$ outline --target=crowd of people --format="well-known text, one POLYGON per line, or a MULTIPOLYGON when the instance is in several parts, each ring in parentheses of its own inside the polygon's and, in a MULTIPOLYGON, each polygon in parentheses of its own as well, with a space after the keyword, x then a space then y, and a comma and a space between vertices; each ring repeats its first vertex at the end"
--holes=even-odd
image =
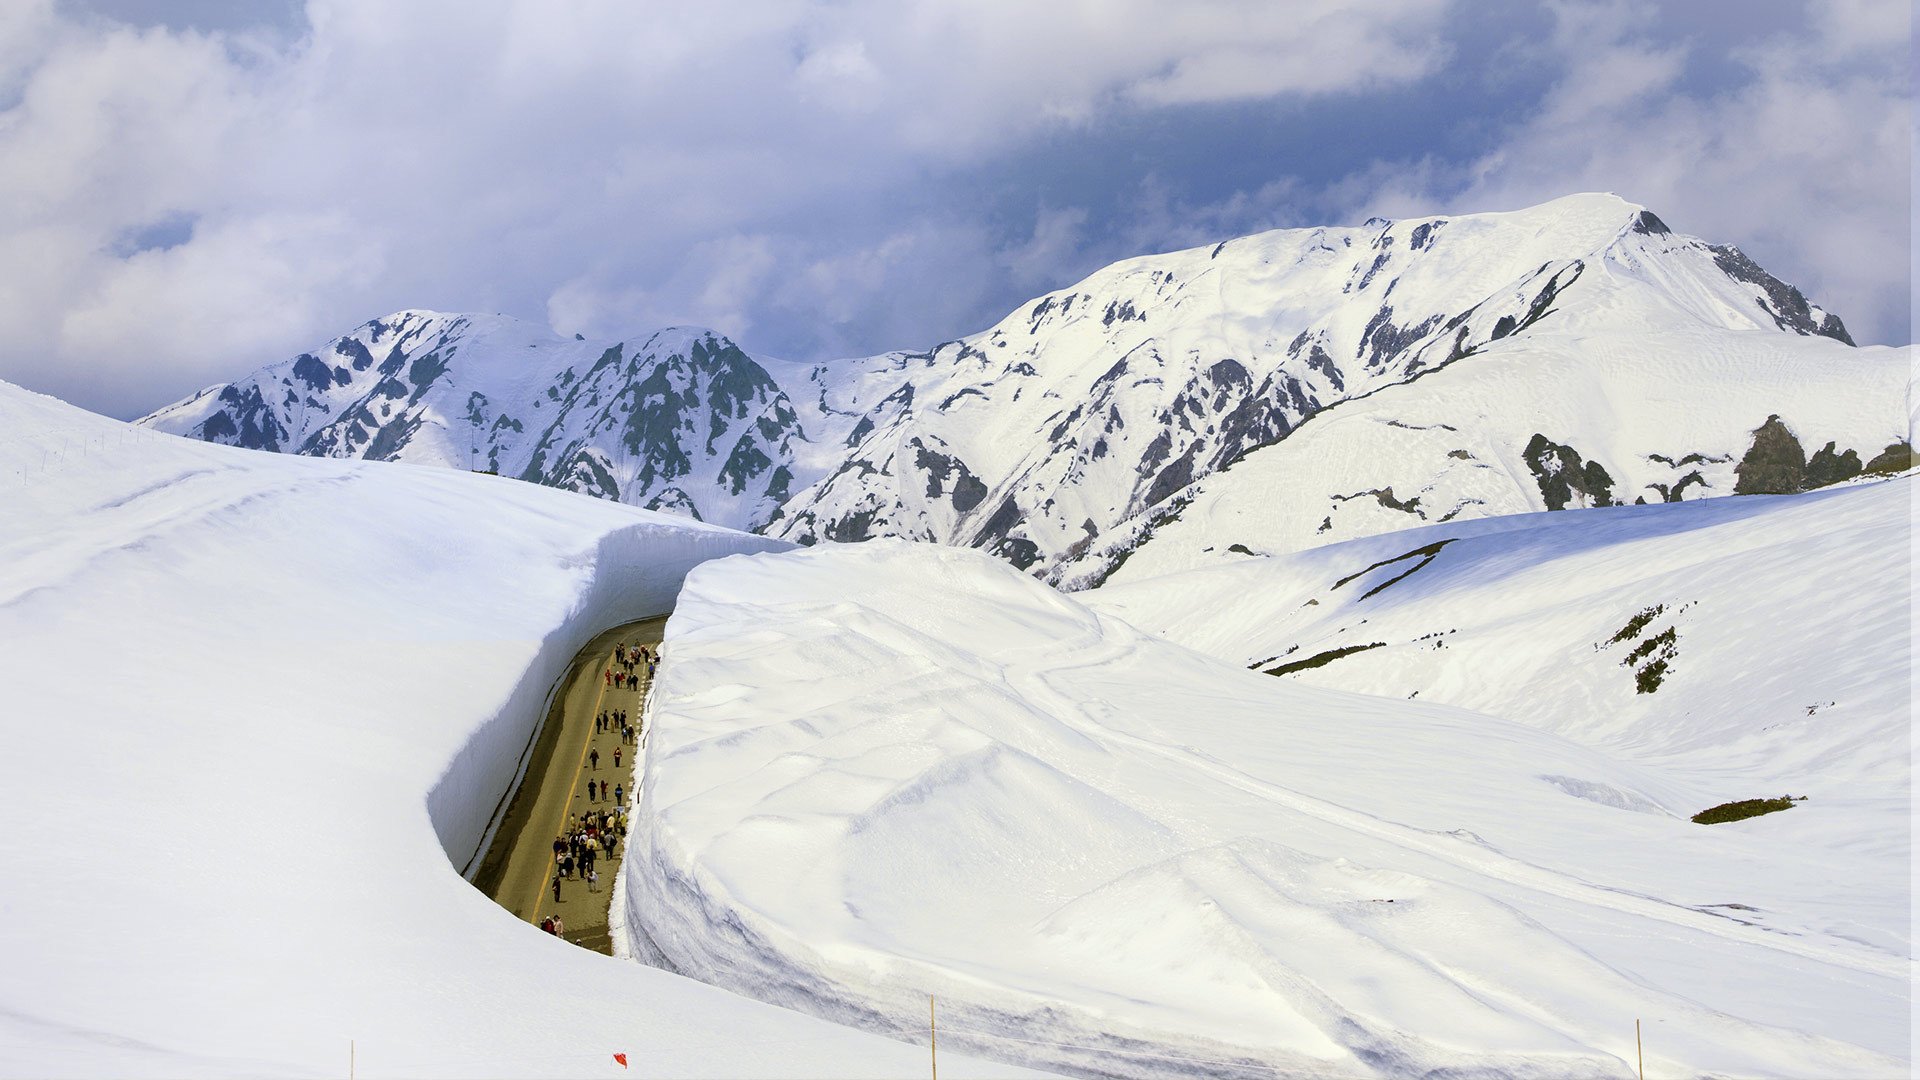
MULTIPOLYGON (((569 815, 566 831, 552 842, 556 872, 551 884, 554 900, 560 901, 563 880, 579 880, 586 883, 590 892, 596 892, 599 880, 597 864, 603 857, 610 860, 617 857, 619 845, 626 835, 629 817, 623 807, 569 815)), ((555 933, 560 933, 543 920, 543 928, 555 933)))
MULTIPOLYGON (((609 808, 569 814, 565 831, 553 840, 554 874, 550 885, 555 903, 561 900, 563 881, 584 881, 589 892, 598 892, 600 860, 614 859, 627 832, 628 816, 624 806, 626 789, 622 781, 589 777, 586 787, 589 803, 607 803, 609 808)), ((643 684, 642 672, 650 679, 658 664, 658 651, 648 645, 630 646, 616 646, 612 664, 603 673, 607 688, 638 690, 643 684)), ((611 733, 619 738, 610 755, 613 768, 618 771, 626 757, 626 747, 635 745, 639 732, 625 709, 604 709, 595 717, 595 736, 611 733)), ((558 913, 542 918, 540 928, 559 937, 566 931, 558 913)), ((600 748, 590 742, 587 760, 590 772, 598 772, 601 761, 600 748)))
POLYGON ((658 662, 658 651, 649 646, 643 645, 629 647, 624 645, 616 647, 614 662, 604 673, 606 687, 618 689, 638 689, 640 682, 639 670, 644 666, 647 676, 652 677, 658 662))
POLYGON ((618 845, 626 834, 628 816, 623 809, 589 811, 585 816, 569 814, 568 831, 553 842, 560 875, 571 879, 577 871, 583 873, 592 871, 598 859, 603 855, 608 858, 616 857, 618 845))

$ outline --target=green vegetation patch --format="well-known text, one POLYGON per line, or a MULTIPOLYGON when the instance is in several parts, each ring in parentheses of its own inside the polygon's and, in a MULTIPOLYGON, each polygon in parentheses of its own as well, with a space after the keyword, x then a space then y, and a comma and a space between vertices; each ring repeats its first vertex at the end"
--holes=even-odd
MULTIPOLYGON (((1649 694, 1659 689, 1677 656, 1678 635, 1676 626, 1669 626, 1637 642, 1620 663, 1634 670, 1636 693, 1649 694)), ((1657 604, 1641 610, 1607 641, 1596 645, 1597 649, 1635 640, 1645 633, 1654 620, 1667 612, 1666 605, 1657 604)), ((1689 602, 1673 614, 1677 616, 1693 605, 1689 602)))
POLYGON ((1607 644, 1617 644, 1638 637, 1651 621, 1664 613, 1664 605, 1655 605, 1642 610, 1631 619, 1627 623, 1621 630, 1608 640, 1607 644))
POLYGON ((1796 798, 1787 796, 1776 798, 1742 800, 1721 804, 1695 814, 1691 820, 1696 823, 1709 825, 1736 821, 1792 808, 1796 801, 1804 801, 1805 797, 1796 798))
POLYGON ((1630 666, 1638 663, 1662 649, 1670 649, 1677 641, 1676 628, 1670 627, 1639 643, 1627 656, 1623 664, 1630 666))

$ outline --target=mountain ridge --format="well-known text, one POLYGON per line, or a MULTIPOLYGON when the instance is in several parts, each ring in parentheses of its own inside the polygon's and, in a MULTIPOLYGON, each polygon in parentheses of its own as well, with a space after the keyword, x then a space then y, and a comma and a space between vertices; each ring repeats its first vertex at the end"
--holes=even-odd
MULTIPOLYGON (((1769 353, 1760 339, 1802 342, 1811 396, 1819 398, 1853 344, 1842 321, 1732 248, 1675 233, 1653 211, 1610 194, 1578 194, 1514 212, 1370 221, 1360 226, 1273 230, 1184 250, 1123 260, 1024 304, 990 328, 925 349, 811 364, 754 356, 710 329, 674 328, 612 341, 569 339, 507 317, 407 311, 372 321, 323 347, 157 411, 140 423, 195 437, 292 452, 464 465, 809 543, 894 536, 981 548, 1057 582, 1100 578, 1085 562, 1121 532, 1175 509, 1205 479, 1288 440, 1300 426, 1474 356, 1582 352, 1581 344, 1622 332, 1769 353)), ((1589 464, 1662 448, 1574 447, 1563 433, 1533 431, 1506 449, 1546 487, 1517 483, 1526 510, 1587 503, 1589 464)), ((1732 440, 1774 415, 1793 427, 1797 392, 1753 403, 1684 453, 1737 457, 1732 440)), ((1892 427, 1875 418, 1870 432, 1838 439, 1832 453, 1873 456, 1892 427)), ((1731 493, 1731 485, 1707 474, 1658 480, 1684 497, 1731 493)), ((1358 475, 1330 476, 1325 497, 1369 490, 1358 475)), ((1302 510, 1335 520, 1320 497, 1302 510)))

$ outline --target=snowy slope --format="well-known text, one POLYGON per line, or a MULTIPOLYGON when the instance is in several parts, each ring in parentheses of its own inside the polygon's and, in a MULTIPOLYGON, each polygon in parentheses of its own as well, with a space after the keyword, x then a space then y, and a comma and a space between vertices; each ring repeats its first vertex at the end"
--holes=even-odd
MULTIPOLYGON (((1845 760, 1879 785, 1852 800, 1826 791, 1788 813, 1710 829, 1685 818, 1725 794, 1771 795, 1778 777, 1740 755, 1711 767, 1586 746, 1538 726, 1438 704, 1359 695, 1272 677, 1147 635, 971 551, 883 542, 706 563, 690 576, 669 629, 644 766, 642 828, 626 856, 634 950, 719 985, 883 1030, 913 1027, 931 993, 941 1000, 942 1042, 1022 1061, 1117 1075, 1407 1075, 1434 1072, 1535 1076, 1633 1074, 1635 1018, 1646 1020, 1648 1075, 1883 1076, 1905 1072, 1908 1028, 1906 862, 1887 746, 1845 760)), ((1667 717, 1712 738, 1714 718, 1667 717)), ((1713 510, 1760 512, 1771 502, 1737 499, 1713 510)), ((1881 618, 1860 587, 1847 609, 1881 618)))
MULTIPOLYGON (((1732 250, 1673 233, 1653 214, 1611 195, 1577 195, 1520 211, 1269 232, 1205 248, 1125 261, 1037 301, 985 332, 918 354, 895 354, 819 370, 813 377, 824 408, 855 417, 844 465, 795 497, 769 531, 801 541, 895 535, 983 548, 1058 581, 1093 583, 1138 542, 1146 529, 1189 499, 1188 485, 1266 445, 1287 446, 1347 406, 1450 367, 1535 366, 1529 393, 1509 401, 1455 403, 1439 389, 1432 411, 1488 454, 1517 460, 1527 453, 1538 408, 1591 415, 1547 433, 1559 443, 1534 455, 1557 460, 1569 438, 1587 455, 1616 459, 1710 447, 1716 456, 1775 412, 1854 416, 1829 436, 1866 462, 1906 429, 1895 391, 1904 381, 1904 360, 1890 349, 1854 352, 1839 322, 1732 250), (1617 442, 1607 435, 1616 413, 1629 424, 1617 442), (1752 368, 1768 371, 1763 386, 1744 386, 1752 368)), ((1403 459, 1392 443, 1359 458, 1315 452, 1287 459, 1306 502, 1280 504, 1318 526, 1332 500, 1367 490, 1380 467, 1395 470, 1403 495, 1448 470, 1453 446, 1403 459)), ((1627 502, 1657 478, 1678 498, 1733 492, 1720 469, 1681 485, 1690 468, 1643 478, 1632 463, 1627 502)), ((1534 482, 1523 470, 1496 503, 1478 491, 1447 507, 1470 517, 1527 509, 1534 482)), ((1408 520, 1348 514, 1345 536, 1406 526, 1408 520)))
MULTIPOLYGON (((448 471, 252 454, 131 428, 0 383, 0 760, 0 957, 0 1074, 18 1076, 342 1076, 354 1039, 360 1076, 611 1075, 617 1050, 643 1075, 903 1075, 923 1068, 927 1050, 839 1027, 566 945, 511 917, 458 876, 540 713, 541 694, 581 643, 606 625, 668 607, 684 573, 701 560, 779 544, 520 483, 448 471)), ((942 1071, 1005 1074, 952 1056, 942 1071)))
POLYGON ((1248 555, 1277 554, 1439 522, 1581 507, 1690 500, 1717 495, 1794 492, 1872 473, 1889 476, 1912 462, 1904 384, 1913 349, 1859 348, 1771 333, 1739 334, 1680 327, 1658 334, 1611 328, 1503 341, 1468 361, 1328 410, 1277 445, 1266 447, 1185 490, 1177 498, 1114 529, 1049 576, 1069 588, 1144 580, 1157 574, 1235 562, 1248 555))
POLYGON ((1710 776, 1727 800, 1758 790, 1813 795, 1817 813, 1787 815, 1802 823, 1829 808, 1880 803, 1897 813, 1854 837, 1864 847, 1902 839, 1909 780, 1909 545, 1912 478, 1797 495, 1517 516, 1429 527, 1095 590, 1088 604, 1230 662, 1265 670, 1326 658, 1285 677, 1316 685, 1464 706, 1541 728, 1614 753, 1710 776))
POLYGON ((1734 468, 1770 415, 1792 427, 1810 458, 1835 445, 1799 486, 1862 469, 1905 437, 1903 351, 1853 348, 1841 321, 1731 248, 1674 233, 1653 213, 1612 195, 1582 194, 1511 212, 1273 231, 1200 248, 1127 260, 1025 305, 988 330, 931 348, 813 365, 752 356, 710 331, 669 330, 623 342, 571 341, 504 317, 405 312, 372 322, 324 347, 159 411, 144 422, 163 430, 259 448, 478 468, 806 542, 892 536, 980 548, 1069 587, 1099 583, 1212 487, 1205 480, 1231 464, 1268 461, 1249 498, 1283 477, 1290 491, 1257 535, 1199 535, 1162 568, 1198 566, 1207 547, 1244 543, 1271 552, 1402 528, 1446 515, 1474 517, 1569 505, 1789 489, 1776 482, 1739 483, 1734 468), (1373 422, 1459 433, 1421 440, 1372 431, 1373 422), (1335 421, 1370 432, 1357 444, 1324 433, 1335 421))
POLYGON ((404 461, 487 471, 744 529, 763 525, 794 486, 794 443, 803 438, 797 413, 765 370, 730 341, 709 331, 675 328, 626 342, 571 340, 509 317, 406 311, 370 322, 312 352, 159 410, 139 422, 156 429, 227 444, 317 456, 404 461))

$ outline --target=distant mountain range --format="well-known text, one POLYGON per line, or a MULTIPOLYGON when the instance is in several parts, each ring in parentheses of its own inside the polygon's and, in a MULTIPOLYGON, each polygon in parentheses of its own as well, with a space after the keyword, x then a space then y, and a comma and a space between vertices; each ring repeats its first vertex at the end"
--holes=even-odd
POLYGON ((1906 349, 1855 348, 1841 321, 1731 248, 1674 233, 1654 213, 1613 196, 1588 193, 1513 212, 1273 231, 1192 250, 1127 260, 1023 306, 991 329, 926 350, 808 365, 751 355, 716 332, 679 327, 621 341, 567 339, 511 317, 405 311, 372 321, 316 349, 161 409, 139 422, 162 431, 282 453, 403 461, 488 471, 806 543, 894 536, 979 548, 1069 588, 1291 550, 1433 522, 1547 509, 1799 490, 1910 465, 1906 349))

